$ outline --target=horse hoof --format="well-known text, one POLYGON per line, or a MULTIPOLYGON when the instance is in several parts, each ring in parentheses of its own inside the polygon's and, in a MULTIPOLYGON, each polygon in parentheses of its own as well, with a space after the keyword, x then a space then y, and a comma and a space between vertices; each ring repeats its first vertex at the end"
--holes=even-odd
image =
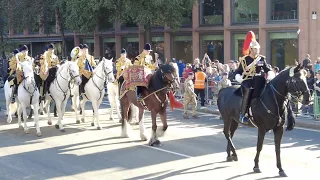
POLYGON ((23 126, 19 125, 19 129, 23 129, 23 126))
POLYGON ((76 124, 80 124, 80 120, 78 120, 77 119, 76 124))
POLYGON ((44 113, 42 112, 38 113, 41 115, 44 115, 44 113))
POLYGON ((94 126, 94 123, 91 123, 91 126, 94 126))
POLYGON ((66 130, 64 129, 60 129, 61 132, 66 132, 66 130))
POLYGON ((35 123, 33 127, 36 127, 36 125, 35 123))
POLYGON ((82 117, 81 120, 84 124, 85 120, 84 117, 83 119, 82 117))
POLYGON ((58 115, 56 114, 54 114, 54 117, 58 117, 58 115))
POLYGON ((144 134, 140 134, 140 137, 142 141, 147 141, 148 139, 146 135, 144 134))
POLYGON ((120 118, 119 123, 122 123, 122 120, 120 118))
POLYGON ((126 133, 122 132, 121 135, 121 137, 125 138, 129 138, 129 135, 126 133))
POLYGON ((37 132, 37 137, 41 137, 42 135, 42 133, 40 131, 38 134, 37 132))
POLYGON ((109 120, 113 120, 112 116, 111 118, 110 116, 109 120))
POLYGON ((29 134, 29 130, 27 129, 23 131, 26 133, 24 134, 29 134))
POLYGON ((150 140, 149 143, 150 146, 155 146, 160 147, 161 146, 161 142, 158 140, 150 140))
MULTIPOLYGON (((253 168, 254 173, 261 173, 261 172, 260 168, 253 168)), ((280 173, 280 172, 279 171, 279 173, 280 173)))
POLYGON ((59 125, 57 123, 55 126, 56 129, 59 129, 59 125))
POLYGON ((233 161, 238 161, 238 157, 233 155, 232 156, 233 161))
POLYGON ((50 121, 47 122, 48 125, 52 125, 52 122, 50 121))
POLYGON ((288 177, 284 171, 279 171, 279 175, 282 177, 288 177))
POLYGON ((102 128, 101 127, 97 127, 97 130, 102 130, 102 128))
POLYGON ((230 157, 227 157, 226 161, 228 162, 232 162, 233 161, 233 157, 229 156, 230 157))
POLYGON ((27 120, 28 119, 32 119, 32 116, 28 116, 27 120))

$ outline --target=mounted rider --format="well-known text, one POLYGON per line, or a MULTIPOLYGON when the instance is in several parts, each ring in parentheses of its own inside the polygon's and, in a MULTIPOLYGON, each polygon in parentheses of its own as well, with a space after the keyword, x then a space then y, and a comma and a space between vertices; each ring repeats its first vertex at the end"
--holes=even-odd
POLYGON ((29 55, 28 57, 28 47, 25 45, 24 45, 19 49, 20 53, 16 50, 12 53, 15 54, 14 57, 11 58, 10 63, 10 72, 12 76, 11 76, 10 80, 8 79, 12 83, 9 85, 13 86, 12 90, 11 103, 14 103, 15 101, 15 97, 17 93, 18 87, 18 85, 22 82, 23 78, 23 73, 20 65, 18 64, 28 60, 30 63, 31 64, 33 60, 29 55))
POLYGON ((79 88, 80 99, 82 99, 85 94, 85 92, 84 88, 86 84, 92 76, 93 69, 96 67, 96 63, 93 56, 88 53, 88 48, 89 48, 87 44, 86 44, 81 45, 80 43, 79 47, 81 50, 81 54, 77 60, 78 61, 79 71, 82 81, 79 88))
POLYGON ((122 78, 120 77, 123 73, 123 70, 127 68, 132 65, 131 60, 130 61, 127 57, 127 53, 125 49, 123 49, 125 48, 121 49, 121 53, 120 58, 116 60, 115 64, 117 73, 116 76, 115 84, 116 83, 118 83, 119 78, 122 78))
POLYGON ((266 57, 259 54, 260 52, 260 44, 256 41, 255 34, 251 31, 249 31, 244 42, 243 48, 243 52, 244 56, 240 58, 240 65, 235 72, 236 75, 235 78, 241 84, 241 88, 243 97, 240 116, 239 121, 242 123, 247 123, 248 118, 248 110, 250 105, 250 101, 252 97, 259 97, 262 89, 266 85, 266 80, 264 76, 266 72, 268 75, 267 79, 269 80, 274 79, 275 75, 270 65, 266 61, 266 57))
POLYGON ((42 98, 45 99, 45 95, 47 92, 50 93, 49 90, 50 86, 54 79, 56 75, 58 67, 59 67, 59 61, 58 57, 54 54, 54 46, 53 44, 49 44, 47 47, 47 51, 44 52, 42 61, 40 60, 41 67, 41 71, 40 76, 44 82, 43 94, 42 98))

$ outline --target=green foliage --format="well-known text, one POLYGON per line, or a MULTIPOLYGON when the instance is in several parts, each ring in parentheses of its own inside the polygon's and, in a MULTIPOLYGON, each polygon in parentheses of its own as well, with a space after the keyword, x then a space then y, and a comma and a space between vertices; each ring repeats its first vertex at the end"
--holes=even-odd
POLYGON ((154 26, 168 26, 172 28, 176 28, 181 25, 184 18, 184 15, 192 11, 192 8, 196 0, 158 0, 154 1, 146 0, 125 0, 124 8, 126 11, 127 17, 131 17, 137 24, 149 25, 154 26))

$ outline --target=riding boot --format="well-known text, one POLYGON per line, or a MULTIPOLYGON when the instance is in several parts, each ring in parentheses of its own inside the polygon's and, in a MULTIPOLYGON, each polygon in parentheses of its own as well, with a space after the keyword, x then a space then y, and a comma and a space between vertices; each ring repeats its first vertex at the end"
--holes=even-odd
POLYGON ((43 83, 42 97, 40 98, 43 100, 45 100, 46 93, 47 89, 46 91, 47 87, 47 84, 45 80, 43 83))
POLYGON ((84 85, 81 83, 79 87, 79 97, 80 101, 83 100, 84 90, 84 85))
POLYGON ((141 87, 137 86, 136 89, 136 91, 137 99, 141 99, 142 98, 141 93, 141 87))
POLYGON ((17 85, 13 85, 12 88, 11 101, 11 103, 15 103, 15 96, 17 92, 17 87, 16 89, 17 85))
POLYGON ((239 120, 242 123, 247 123, 248 117, 246 116, 250 103, 251 97, 253 90, 252 88, 247 88, 242 86, 242 90, 243 98, 241 108, 241 112, 239 120))

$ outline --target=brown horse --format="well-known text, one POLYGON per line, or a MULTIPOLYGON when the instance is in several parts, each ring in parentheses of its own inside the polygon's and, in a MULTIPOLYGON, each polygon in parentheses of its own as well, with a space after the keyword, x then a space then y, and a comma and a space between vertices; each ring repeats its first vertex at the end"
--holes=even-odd
MULTIPOLYGON (((175 73, 175 68, 169 64, 165 64, 160 66, 158 70, 153 73, 150 78, 148 87, 139 87, 142 96, 142 100, 137 100, 136 91, 127 91, 124 95, 120 95, 120 99, 122 120, 122 137, 129 137, 128 132, 128 121, 131 115, 130 108, 131 104, 133 104, 139 108, 139 116, 140 138, 145 141, 149 139, 145 134, 145 129, 143 119, 145 109, 151 111, 152 125, 152 131, 149 143, 152 146, 161 144, 158 138, 162 136, 168 127, 167 122, 167 111, 166 113, 168 98, 167 94, 170 89, 178 87, 178 82, 174 75, 175 73), (156 118, 157 114, 159 114, 163 125, 164 126, 157 131, 156 118)), ((173 94, 169 93, 171 95, 170 99, 170 103, 177 103, 173 98, 173 94)), ((120 82, 119 88, 122 86, 123 82, 120 82)))

